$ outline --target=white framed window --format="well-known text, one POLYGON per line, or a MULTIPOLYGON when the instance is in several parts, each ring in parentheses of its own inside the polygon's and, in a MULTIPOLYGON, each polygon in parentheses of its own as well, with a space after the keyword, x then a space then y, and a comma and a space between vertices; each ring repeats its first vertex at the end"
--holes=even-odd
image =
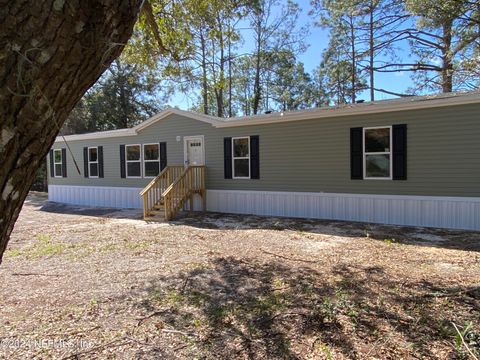
POLYGON ((232 137, 232 163, 233 179, 250 179, 250 137, 232 137))
POLYGON ((159 143, 153 143, 151 144, 143 144, 144 168, 143 173, 145 178, 151 178, 155 177, 159 174, 160 170, 160 152, 159 143))
POLYGON ((131 145, 125 145, 126 172, 126 178, 141 178, 141 145, 137 144, 133 144, 131 145))
POLYGON ((88 147, 88 160, 89 178, 98 178, 99 176, 99 172, 98 151, 98 147, 88 147))
POLYGON ((62 152, 62 150, 60 149, 55 149, 53 150, 54 160, 54 177, 63 177, 62 152))
POLYGON ((363 129, 363 155, 364 179, 392 180, 392 126, 386 126, 384 127, 371 127, 363 129))

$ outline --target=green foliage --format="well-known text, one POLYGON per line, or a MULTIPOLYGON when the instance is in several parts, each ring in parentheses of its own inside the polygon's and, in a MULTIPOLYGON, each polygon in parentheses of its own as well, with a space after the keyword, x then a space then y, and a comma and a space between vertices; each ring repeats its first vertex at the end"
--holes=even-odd
POLYGON ((449 91, 461 89, 471 89, 479 86, 480 65, 478 40, 480 39, 479 25, 480 15, 480 9, 479 4, 468 0, 446 0, 441 2, 430 0, 405 0, 406 9, 416 21, 416 28, 410 36, 410 44, 413 53, 418 59, 418 65, 413 78, 418 89, 449 91))
POLYGON ((63 134, 81 133, 131 127, 143 121, 160 110, 170 94, 172 89, 162 83, 157 71, 144 66, 129 64, 117 59, 98 82, 87 92, 74 109, 67 120, 62 130, 63 134))
POLYGON ((47 169, 46 160, 45 160, 41 162, 36 174, 36 176, 32 185, 31 190, 45 192, 47 191, 47 169))
POLYGON ((305 71, 303 63, 297 62, 294 54, 290 51, 278 51, 275 57, 275 62, 271 63, 272 75, 269 86, 272 100, 279 105, 280 109, 284 111, 291 110, 297 110, 311 107, 316 98, 315 91, 312 80, 309 74, 305 71))
POLYGON ((369 88, 372 101, 376 91, 396 95, 387 89, 378 89, 375 85, 376 74, 407 71, 416 82, 410 93, 477 88, 480 84, 480 53, 479 38, 480 8, 474 0, 311 0, 309 12, 315 24, 331 31, 329 41, 321 56, 318 66, 311 74, 307 72, 297 57, 309 46, 305 41, 310 26, 302 24, 300 5, 292 0, 181 0, 177 1, 151 0, 151 13, 144 8, 130 40, 122 56, 82 99, 72 113, 63 130, 66 134, 105 130, 134 126, 161 109, 173 92, 183 95, 190 105, 191 110, 221 117, 258 114, 268 110, 285 111, 314 107, 352 103, 369 88), (411 59, 402 59, 396 54, 400 43, 411 48, 411 59))
POLYGON ((474 327, 472 322, 466 322, 463 327, 459 327, 454 324, 455 332, 454 341, 458 356, 461 359, 468 359, 472 354, 476 356, 480 356, 480 333, 475 331, 474 327))

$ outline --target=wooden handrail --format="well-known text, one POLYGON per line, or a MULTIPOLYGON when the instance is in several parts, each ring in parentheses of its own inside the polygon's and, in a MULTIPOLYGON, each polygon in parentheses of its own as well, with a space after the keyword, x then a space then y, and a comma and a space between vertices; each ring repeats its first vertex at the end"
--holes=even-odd
POLYGON ((163 169, 161 173, 152 180, 139 194, 143 199, 143 206, 144 218, 147 218, 152 210, 161 203, 162 195, 165 189, 181 175, 184 171, 184 167, 180 165, 181 166, 168 166, 163 169))
POLYGON ((182 208, 187 200, 190 199, 190 206, 192 206, 192 202, 191 200, 194 193, 199 192, 204 198, 205 194, 205 166, 188 166, 185 170, 162 194, 164 201, 166 219, 169 220, 182 208))
POLYGON ((186 168, 180 165, 178 166, 168 166, 156 177, 139 193, 143 200, 143 206, 144 218, 147 219, 155 210, 159 210, 163 206, 166 220, 170 220, 176 213, 182 209, 186 201, 190 199, 190 209, 192 205, 193 194, 197 193, 201 195, 203 199, 203 208, 205 208, 205 166, 201 166, 193 165, 186 168))
POLYGON ((187 172, 192 169, 199 168, 203 169, 206 166, 196 165, 189 165, 182 174, 167 188, 165 190, 162 194, 162 196, 166 196, 177 184, 182 178, 186 176, 187 172))
POLYGON ((142 196, 152 188, 159 179, 165 175, 168 170, 169 167, 168 166, 164 168, 159 175, 158 175, 148 183, 145 187, 139 194, 141 196, 142 196))

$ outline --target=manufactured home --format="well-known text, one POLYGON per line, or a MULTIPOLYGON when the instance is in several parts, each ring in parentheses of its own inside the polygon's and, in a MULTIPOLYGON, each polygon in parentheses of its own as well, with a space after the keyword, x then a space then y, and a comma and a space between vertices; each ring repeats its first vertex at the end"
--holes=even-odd
POLYGON ((58 137, 49 154, 49 201, 90 206, 143 209, 146 220, 161 217, 170 219, 183 209, 245 214, 343 220, 403 225, 480 230, 480 92, 469 92, 397 99, 280 113, 274 113, 225 119, 174 109, 165 110, 133 128, 58 137))

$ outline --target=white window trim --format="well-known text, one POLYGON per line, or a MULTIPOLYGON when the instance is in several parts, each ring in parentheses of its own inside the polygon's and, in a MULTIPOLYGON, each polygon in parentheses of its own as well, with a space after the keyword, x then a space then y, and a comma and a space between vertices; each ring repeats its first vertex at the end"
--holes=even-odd
POLYGON ((53 158, 54 176, 56 178, 62 178, 63 176, 63 162, 62 149, 54 149, 53 152, 53 158), (60 152, 60 162, 56 162, 55 159, 56 158, 55 154, 57 151, 60 152), (61 166, 61 174, 59 175, 57 174, 56 169, 56 165, 57 165, 60 164, 61 166))
POLYGON ((88 159, 88 172, 89 178, 99 178, 99 171, 98 152, 98 147, 88 147, 87 149, 88 155, 87 153, 88 159), (97 161, 91 161, 90 158, 90 149, 96 149, 97 153, 97 161), (90 164, 96 164, 97 166, 97 176, 93 176, 91 175, 91 171, 90 164))
POLYGON ((142 145, 140 144, 128 144, 126 145, 125 146, 125 170, 126 178, 136 178, 134 179, 142 178, 142 145), (139 160, 128 160, 128 155, 127 157, 128 151, 128 147, 132 147, 134 146, 138 146, 140 150, 140 155, 139 160), (140 175, 138 176, 129 176, 128 173, 128 163, 140 163, 140 175))
POLYGON ((232 147, 231 151, 232 157, 232 179, 251 179, 251 168, 250 170, 251 164, 251 155, 250 140, 250 136, 242 136, 240 137, 232 137, 232 147), (234 154, 234 140, 242 139, 246 139, 244 138, 248 139, 248 157, 235 157, 234 154), (248 177, 239 177, 235 176, 235 160, 237 159, 248 159, 248 177))
POLYGON ((160 171, 160 144, 158 143, 147 143, 142 145, 142 150, 143 150, 142 154, 143 158, 143 172, 144 178, 154 178, 157 176, 146 176, 146 171, 145 164, 148 162, 158 162, 159 166, 159 173, 160 171), (156 160, 147 160, 144 158, 145 154, 145 146, 149 146, 147 145, 156 145, 158 149, 158 159, 156 160))
POLYGON ((379 126, 375 127, 367 127, 363 128, 362 139, 363 166, 363 179, 368 180, 392 180, 393 163, 392 158, 393 151, 392 126, 379 126), (389 152, 365 152, 365 134, 366 130, 377 129, 384 129, 389 128, 389 141, 390 145, 389 152), (366 177, 366 159, 367 155, 389 155, 389 163, 390 167, 389 172, 390 177, 366 177))

